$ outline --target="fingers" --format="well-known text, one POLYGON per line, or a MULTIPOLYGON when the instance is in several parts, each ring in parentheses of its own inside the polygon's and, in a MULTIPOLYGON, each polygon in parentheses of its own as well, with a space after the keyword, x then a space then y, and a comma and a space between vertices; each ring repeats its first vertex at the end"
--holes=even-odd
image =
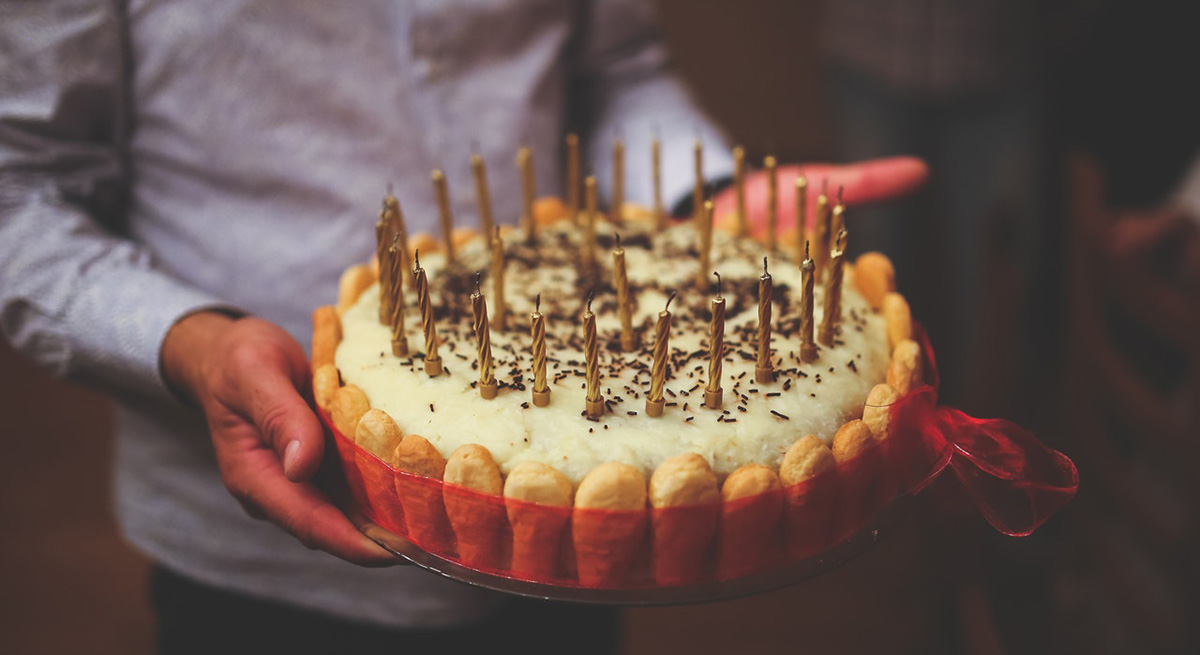
POLYGON ((322 550, 354 563, 370 566, 396 564, 397 559, 359 532, 346 517, 324 494, 311 484, 290 482, 284 475, 276 454, 264 447, 243 451, 218 453, 226 485, 232 493, 252 515, 262 516, 291 533, 309 548, 322 550))
MULTIPOLYGON (((778 167, 778 225, 781 233, 794 229, 796 193, 794 183, 796 177, 802 174, 807 178, 808 184, 806 217, 811 225, 816 213, 816 200, 824 186, 832 203, 840 187, 846 205, 861 205, 899 198, 920 188, 928 180, 929 170, 924 161, 914 157, 900 156, 871 160, 844 165, 824 164, 790 165, 778 167)), ((763 172, 748 176, 746 184, 747 212, 752 234, 761 238, 764 234, 767 210, 767 180, 763 172)), ((736 196, 731 187, 718 195, 714 202, 714 211, 719 225, 726 227, 734 219, 736 196)))
POLYGON ((278 371, 265 369, 260 372, 254 385, 247 390, 246 416, 259 430, 263 439, 275 452, 288 479, 292 481, 302 481, 310 479, 319 466, 324 451, 324 436, 319 420, 292 383, 290 379, 278 371))

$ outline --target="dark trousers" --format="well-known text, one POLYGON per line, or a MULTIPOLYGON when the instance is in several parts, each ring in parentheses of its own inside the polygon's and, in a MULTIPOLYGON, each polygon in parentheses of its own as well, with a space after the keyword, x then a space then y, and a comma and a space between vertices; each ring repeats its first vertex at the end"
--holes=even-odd
POLYGON ((158 621, 157 648, 162 655, 221 653, 221 655, 283 653, 290 655, 337 653, 371 654, 420 653, 498 652, 511 648, 522 655, 541 653, 615 654, 619 648, 619 613, 615 608, 582 606, 518 599, 486 619, 452 629, 417 630, 389 629, 355 622, 211 587, 159 567, 151 573, 151 600, 158 621))

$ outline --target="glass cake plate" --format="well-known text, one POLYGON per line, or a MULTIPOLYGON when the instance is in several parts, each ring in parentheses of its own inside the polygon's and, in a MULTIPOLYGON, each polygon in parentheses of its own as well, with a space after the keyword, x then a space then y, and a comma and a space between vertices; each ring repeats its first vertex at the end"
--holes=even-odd
POLYGON ((840 543, 830 547, 817 556, 783 565, 771 570, 730 580, 705 582, 684 586, 617 589, 594 588, 549 584, 513 578, 466 567, 423 550, 371 521, 353 507, 353 503, 344 503, 348 517, 363 534, 399 558, 433 573, 473 586, 531 598, 589 604, 639 606, 672 605, 722 601, 767 592, 808 580, 840 566, 870 549, 890 533, 902 521, 913 501, 913 495, 898 496, 860 530, 840 543))

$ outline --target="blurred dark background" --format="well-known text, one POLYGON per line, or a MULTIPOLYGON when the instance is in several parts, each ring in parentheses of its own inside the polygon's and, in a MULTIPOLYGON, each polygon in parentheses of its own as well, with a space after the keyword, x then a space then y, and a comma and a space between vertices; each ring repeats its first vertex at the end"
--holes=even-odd
MULTIPOLYGON (((758 162, 769 151, 783 161, 841 160, 904 151, 927 156, 933 167, 930 188, 877 214, 905 228, 902 237, 882 227, 877 239, 906 239, 896 256, 900 285, 947 364, 944 399, 976 415, 1012 417, 1076 460, 1083 480, 1077 499, 1031 538, 1013 539, 994 533, 946 482, 931 488, 898 531, 867 555, 817 580, 754 599, 694 607, 632 610, 626 616, 627 652, 858 652, 1198 652, 1197 478, 1200 336, 1200 221, 1171 201, 1200 147, 1196 30, 1180 3, 1062 2, 844 2, 832 13, 815 0, 724 2, 659 1, 665 34, 700 102, 758 162), (971 220, 971 241, 946 237, 971 220), (891 42, 874 37, 897 28, 909 36, 891 42), (905 5, 905 21, 888 25, 894 6, 905 5), (825 629, 800 633, 799 618, 825 629), (913 67, 933 72, 924 78, 904 75, 913 67)), ((0 483, 0 653, 143 653, 151 651, 153 627, 144 591, 148 563, 117 536, 108 503, 112 410, 103 397, 42 376, 0 343, 0 405, 6 424, 0 483)), ((848 223, 870 233, 871 212, 850 208, 848 223)))

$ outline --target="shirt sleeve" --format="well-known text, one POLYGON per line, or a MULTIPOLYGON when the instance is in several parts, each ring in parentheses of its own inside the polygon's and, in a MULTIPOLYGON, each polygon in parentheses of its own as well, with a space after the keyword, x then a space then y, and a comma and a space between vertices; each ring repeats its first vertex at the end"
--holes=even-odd
POLYGON ((158 271, 150 255, 120 231, 129 188, 125 155, 129 128, 124 82, 125 67, 123 30, 114 3, 57 0, 37 3, 9 3, 0 9, 0 334, 46 371, 125 395, 171 398, 160 373, 159 356, 164 336, 178 319, 200 309, 223 306, 219 300, 158 271))
POLYGON ((578 44, 578 65, 573 83, 577 105, 572 112, 583 127, 582 136, 592 151, 589 160, 600 163, 595 173, 599 187, 605 192, 612 190, 611 143, 619 135, 626 143, 626 198, 649 205, 652 199, 651 142, 657 132, 661 137, 663 202, 668 209, 690 194, 695 183, 693 145, 697 139, 704 145, 703 172, 707 182, 730 177, 733 166, 727 137, 694 102, 687 88, 672 71, 669 56, 656 25, 651 3, 635 0, 599 0, 587 3, 578 44))

